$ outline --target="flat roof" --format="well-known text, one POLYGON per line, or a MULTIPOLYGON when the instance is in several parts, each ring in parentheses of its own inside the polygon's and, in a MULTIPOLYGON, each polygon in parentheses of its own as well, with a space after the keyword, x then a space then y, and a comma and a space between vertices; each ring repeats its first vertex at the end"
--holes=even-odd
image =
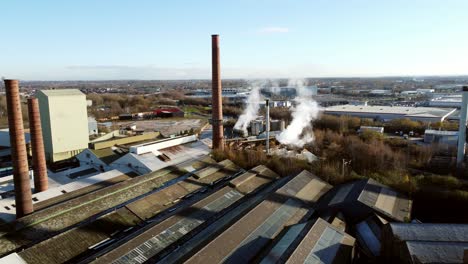
POLYGON ((333 106, 325 108, 325 112, 330 112, 353 113, 366 113, 389 114, 393 114, 406 116, 431 117, 443 117, 448 115, 452 113, 457 109, 453 108, 445 108, 423 107, 415 107, 393 106, 379 106, 351 105, 341 105, 333 106))
POLYGON ((37 91, 40 92, 49 97, 54 96, 82 96, 86 95, 79 90, 77 89, 51 89, 49 90, 41 90, 37 91))

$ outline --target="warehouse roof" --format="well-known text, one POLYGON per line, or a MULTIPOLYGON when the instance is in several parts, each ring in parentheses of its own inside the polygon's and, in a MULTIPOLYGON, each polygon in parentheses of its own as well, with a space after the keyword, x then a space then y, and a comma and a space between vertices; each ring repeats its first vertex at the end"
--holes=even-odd
POLYGON ((325 108, 325 112, 332 112, 355 113, 365 113, 388 114, 401 115, 405 117, 445 117, 453 113, 457 109, 445 108, 423 107, 414 107, 392 106, 373 106, 355 105, 351 105, 341 105, 333 106, 325 108))
POLYGON ((320 218, 315 221, 307 222, 295 225, 293 225, 273 247, 263 259, 260 264, 275 263, 340 263, 348 263, 351 257, 351 253, 354 246, 355 239, 346 233, 320 218))
POLYGON ((320 203, 320 208, 324 209, 333 208, 342 209, 344 213, 356 220, 362 220, 374 212, 396 221, 403 221, 410 216, 412 201, 402 194, 397 192, 389 187, 379 183, 372 179, 366 179, 352 182, 335 187, 331 192, 327 193, 320 203))
POLYGON ((468 224, 446 224, 424 223, 420 224, 418 223, 390 223, 388 227, 392 234, 394 238, 403 241, 413 240, 424 241, 447 241, 468 242, 468 224))
POLYGON ((49 90, 43 90, 37 91, 49 97, 54 96, 84 96, 84 93, 77 89, 62 89, 54 90, 56 89, 53 89, 49 90))
POLYGON ((401 261, 405 259, 409 259, 414 263, 464 263, 463 260, 464 249, 468 247, 468 225, 464 224, 445 224, 423 223, 390 223, 384 227, 382 235, 382 253, 384 257, 391 258, 395 261, 401 261))
POLYGON ((414 241, 410 241, 406 243, 407 249, 413 263, 464 263, 464 249, 468 247, 468 242, 461 243, 443 242, 434 242, 414 241))
POLYGON ((220 262, 233 263, 243 263, 247 262, 253 258, 261 251, 263 247, 278 235, 285 226, 297 223, 310 215, 313 211, 311 207, 323 194, 332 187, 309 172, 303 171, 288 182, 275 192, 270 194, 267 198, 246 214, 230 227, 214 239, 190 258, 187 262, 190 263, 220 262))

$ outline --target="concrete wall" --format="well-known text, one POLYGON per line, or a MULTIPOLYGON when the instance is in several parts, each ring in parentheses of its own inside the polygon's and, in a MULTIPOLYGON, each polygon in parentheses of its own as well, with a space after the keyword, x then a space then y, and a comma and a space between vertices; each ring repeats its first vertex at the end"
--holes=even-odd
POLYGON ((46 156, 48 160, 53 162, 73 157, 88 147, 88 124, 86 98, 84 94, 77 90, 40 90, 36 95, 39 100, 41 119, 46 156))

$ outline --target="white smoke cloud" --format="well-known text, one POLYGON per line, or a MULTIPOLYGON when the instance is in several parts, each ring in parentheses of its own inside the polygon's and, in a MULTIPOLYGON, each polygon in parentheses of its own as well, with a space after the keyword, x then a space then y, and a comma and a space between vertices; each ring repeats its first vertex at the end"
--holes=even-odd
POLYGON ((320 109, 317 103, 312 97, 312 91, 306 88, 303 80, 291 80, 287 83, 289 87, 296 87, 297 95, 295 99, 297 105, 292 108, 292 117, 293 119, 286 129, 279 134, 276 138, 279 142, 286 145, 300 148, 314 140, 314 136, 312 130, 312 121, 316 119, 319 115, 319 111, 320 109))
POLYGON ((239 129, 245 131, 243 132, 247 133, 247 128, 250 122, 256 118, 260 107, 260 103, 262 99, 262 97, 260 93, 261 83, 256 82, 258 83, 253 83, 251 84, 251 88, 252 88, 249 95, 246 100, 246 107, 243 112, 239 117, 234 127, 235 129, 239 129))

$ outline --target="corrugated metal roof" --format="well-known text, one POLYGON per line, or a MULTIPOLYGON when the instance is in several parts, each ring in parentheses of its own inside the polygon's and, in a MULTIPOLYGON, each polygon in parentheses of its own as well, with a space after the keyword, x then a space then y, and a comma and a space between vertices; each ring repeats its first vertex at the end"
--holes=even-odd
POLYGON ((221 262, 226 263, 248 263, 251 258, 258 252, 259 252, 265 243, 260 243, 260 239, 266 242, 274 236, 296 212, 301 207, 301 202, 291 199, 289 199, 276 210, 247 237, 238 245, 236 250, 231 254, 227 255, 221 262))
POLYGON ((217 213, 233 204, 236 201, 243 197, 243 195, 232 189, 227 192, 215 200, 198 210, 193 211, 191 214, 183 218, 163 231, 138 246, 115 261, 114 263, 143 263, 186 234, 201 224, 213 215, 206 213, 208 212, 217 213))
POLYGON ((353 246, 354 248, 355 239, 346 233, 336 228, 326 221, 320 218, 318 218, 313 225, 308 228, 307 234, 299 239, 301 239, 299 244, 288 258, 286 263, 323 263, 327 264, 338 263, 348 263, 350 260, 353 246))
POLYGON ((405 242, 407 249, 412 259, 413 263, 464 263, 464 249, 468 247, 468 242, 463 243, 449 242, 432 242, 414 241, 405 242))
POLYGON ((299 224, 295 225, 294 225, 290 228, 288 230, 283 236, 270 251, 266 257, 260 262, 260 264, 264 264, 275 263, 279 262, 279 261, 283 255, 291 245, 298 237, 300 233, 304 228, 306 226, 307 222, 299 224))
MULTIPOLYGON (((341 207, 347 206, 343 210, 354 213, 364 213, 354 210, 356 208, 349 204, 358 202, 364 205, 386 217, 399 221, 404 221, 406 217, 410 216, 412 202, 404 195, 395 191, 391 188, 379 183, 371 178, 366 180, 361 180, 337 186, 333 190, 327 194, 325 199, 322 200, 320 206, 322 209, 327 208, 330 206, 341 207)), ((362 218, 368 217, 366 215, 362 215, 362 218)), ((369 212, 365 213, 368 215, 369 212)))
POLYGON ((441 241, 464 242, 468 242, 468 224, 442 224, 424 223, 420 224, 406 223, 390 223, 389 226, 391 230, 394 237, 402 241, 416 240, 419 241, 441 241))

